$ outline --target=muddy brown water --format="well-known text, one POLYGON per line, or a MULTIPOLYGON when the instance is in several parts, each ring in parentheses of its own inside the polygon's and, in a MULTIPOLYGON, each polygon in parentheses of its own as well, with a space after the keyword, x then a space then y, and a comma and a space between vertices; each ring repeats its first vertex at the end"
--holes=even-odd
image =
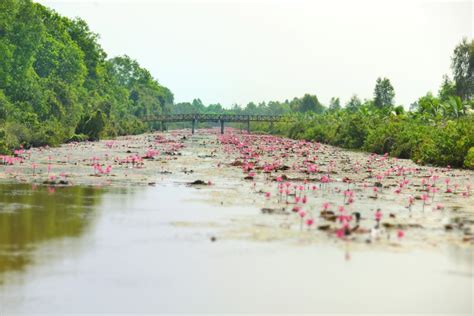
MULTIPOLYGON (((171 174, 149 171, 140 182, 154 179, 155 185, 137 185, 121 180, 116 186, 79 185, 60 187, 6 182, 0 185, 0 314, 145 313, 348 313, 405 313, 471 314, 473 307, 473 248, 460 242, 450 242, 435 224, 443 215, 436 214, 428 219, 434 224, 422 230, 407 231, 407 237, 400 241, 392 237, 389 241, 369 244, 356 241, 343 241, 316 230, 300 232, 298 221, 282 216, 261 214, 260 209, 267 204, 249 183, 242 180, 233 169, 210 169, 216 162, 203 151, 190 146, 183 153, 181 166, 179 159, 165 164, 171 174), (190 187, 186 183, 197 178, 213 181, 211 186, 190 187), (177 168, 194 166, 195 174, 177 172, 177 168), (204 163, 192 164, 195 154, 202 154, 204 163), (289 225, 291 229, 282 229, 282 223, 289 225), (436 241, 436 245, 428 244, 427 239, 436 241)), ((397 213, 393 198, 376 202, 397 213)), ((411 221, 427 217, 419 211, 401 218, 411 221)), ((335 199, 329 192, 317 198, 328 200, 335 199)), ((370 203, 360 197, 361 205, 370 203)))

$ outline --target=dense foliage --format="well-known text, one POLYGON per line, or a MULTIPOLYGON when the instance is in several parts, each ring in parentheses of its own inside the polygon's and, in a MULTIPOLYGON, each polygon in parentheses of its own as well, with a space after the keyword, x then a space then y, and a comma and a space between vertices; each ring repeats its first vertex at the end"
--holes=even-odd
POLYGON ((191 114, 195 113, 222 114, 226 113, 230 114, 263 115, 282 115, 290 113, 322 113, 325 111, 325 107, 320 103, 316 95, 305 94, 302 98, 295 98, 291 101, 287 100, 283 102, 275 101, 256 103, 252 102, 248 103, 244 108, 235 103, 231 108, 227 109, 220 104, 216 104, 204 105, 200 99, 194 99, 192 103, 186 102, 174 104, 169 110, 172 114, 191 114))
POLYGON ((154 80, 148 71, 140 67, 138 63, 126 56, 107 59, 106 54, 97 42, 98 36, 90 31, 86 23, 80 19, 70 20, 39 4, 26 0, 1 0, 0 5, 0 153, 21 146, 55 145, 68 140, 96 139, 100 137, 142 132, 148 128, 138 118, 145 115, 160 113, 163 108, 173 103, 173 96, 170 91, 154 80))

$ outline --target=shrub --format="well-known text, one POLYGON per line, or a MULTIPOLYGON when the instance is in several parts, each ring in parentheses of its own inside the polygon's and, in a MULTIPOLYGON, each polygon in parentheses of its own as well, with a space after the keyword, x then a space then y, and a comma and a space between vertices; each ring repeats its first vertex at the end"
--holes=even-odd
POLYGON ((414 155, 414 160, 423 163, 428 163, 443 166, 449 165, 458 167, 462 167, 466 156, 470 148, 474 146, 474 116, 462 118, 458 120, 452 120, 445 122, 441 122, 432 128, 425 134, 422 142, 419 148, 414 155))
POLYGON ((464 167, 468 168, 469 169, 474 169, 474 147, 471 147, 468 152, 464 160, 464 167))
POLYGON ((67 142, 83 142, 88 140, 88 135, 82 134, 74 134, 72 137, 67 140, 67 142))
POLYGON ((103 130, 105 126, 106 118, 104 114, 98 109, 96 112, 90 115, 84 116, 79 123, 76 129, 76 134, 83 134, 88 135, 89 140, 95 141, 100 139, 100 135, 103 130))

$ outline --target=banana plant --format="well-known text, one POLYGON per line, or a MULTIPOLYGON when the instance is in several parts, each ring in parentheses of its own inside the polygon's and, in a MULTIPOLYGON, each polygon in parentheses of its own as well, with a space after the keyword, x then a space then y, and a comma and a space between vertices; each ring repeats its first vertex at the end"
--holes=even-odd
POLYGON ((466 114, 466 108, 462 101, 460 97, 456 96, 450 96, 442 105, 442 110, 445 117, 448 117, 457 119, 462 116, 466 114))

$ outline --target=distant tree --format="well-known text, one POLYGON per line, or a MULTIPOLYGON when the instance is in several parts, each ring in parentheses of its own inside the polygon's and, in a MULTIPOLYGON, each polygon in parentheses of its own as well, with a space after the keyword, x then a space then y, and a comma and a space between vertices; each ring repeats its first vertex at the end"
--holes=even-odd
POLYGON ((268 108, 266 104, 266 102, 260 102, 257 106, 257 110, 256 114, 262 115, 267 114, 268 108))
POLYGON ((374 104, 377 108, 381 108, 393 106, 395 94, 394 89, 390 82, 389 78, 382 78, 378 77, 376 81, 374 92, 374 104))
POLYGON ((329 104, 329 110, 332 111, 336 111, 341 109, 340 100, 338 97, 332 97, 329 104))
POLYGON ((319 101, 316 95, 305 94, 301 100, 301 101, 299 105, 299 111, 302 112, 311 112, 320 113, 324 112, 324 107, 319 101))
POLYGON ((291 110, 289 103, 290 102, 279 103, 281 102, 274 101, 270 101, 268 104, 268 108, 269 114, 276 115, 281 115, 290 112, 291 110))
POLYGON ((199 98, 195 99, 193 99, 192 104, 192 108, 193 106, 194 113, 203 113, 205 110, 205 106, 199 98))
POLYGON ((446 75, 444 75, 442 84, 438 92, 438 96, 441 101, 446 101, 451 97, 456 95, 456 86, 454 82, 446 75))
POLYGON ((461 97, 462 100, 470 100, 474 95, 474 40, 468 41, 465 37, 460 44, 455 48, 451 66, 456 87, 456 91, 457 95, 461 97))
POLYGON ((249 102, 251 103, 248 103, 243 111, 246 114, 256 114, 257 110, 257 105, 253 102, 249 102))
POLYGON ((206 112, 209 113, 219 114, 223 112, 223 108, 221 104, 219 103, 215 104, 211 104, 207 106, 206 112))
POLYGON ((291 110, 295 112, 296 112, 300 111, 301 99, 295 97, 289 102, 288 103, 289 105, 291 110))
POLYGON ((362 102, 358 97, 357 95, 353 95, 347 103, 346 105, 346 109, 353 112, 358 110, 357 109, 362 105, 362 102))
POLYGON ((237 104, 233 104, 231 110, 233 113, 237 114, 241 114, 242 112, 243 111, 241 106, 237 104))

